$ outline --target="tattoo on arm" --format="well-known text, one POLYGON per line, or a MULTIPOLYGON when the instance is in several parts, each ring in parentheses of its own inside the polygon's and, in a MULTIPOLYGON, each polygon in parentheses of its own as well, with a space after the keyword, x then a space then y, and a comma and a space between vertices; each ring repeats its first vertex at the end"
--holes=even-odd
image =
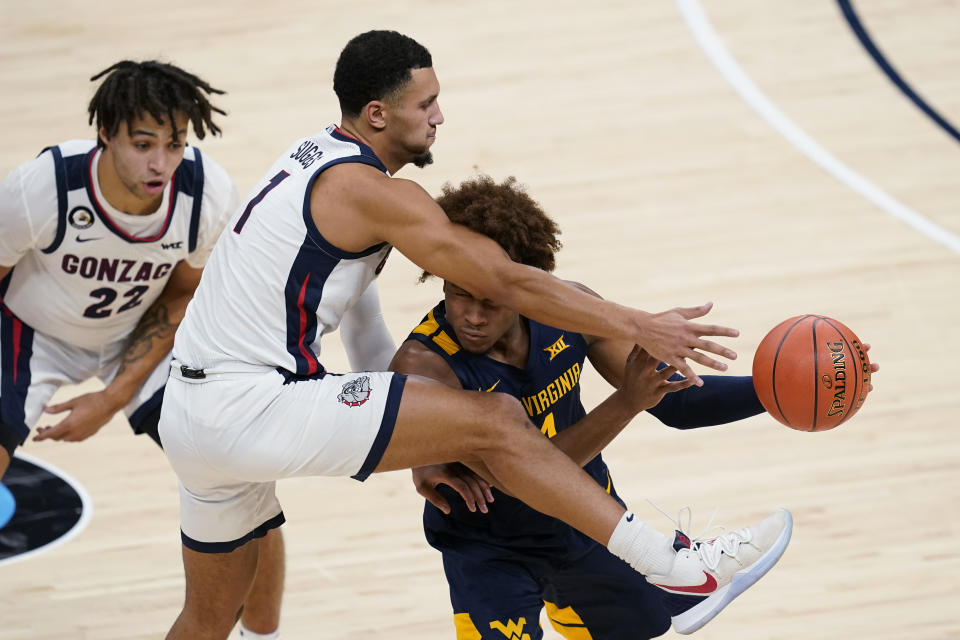
POLYGON ((165 304, 157 304, 148 309, 135 328, 131 335, 125 352, 116 376, 121 375, 129 365, 135 362, 149 353, 157 340, 162 341, 166 340, 176 332, 177 324, 170 322, 168 311, 165 304))

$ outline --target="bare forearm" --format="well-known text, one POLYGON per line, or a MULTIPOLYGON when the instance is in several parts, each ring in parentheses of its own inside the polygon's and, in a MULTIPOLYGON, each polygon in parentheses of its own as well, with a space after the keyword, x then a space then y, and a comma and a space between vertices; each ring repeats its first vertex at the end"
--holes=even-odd
POLYGON ((646 312, 625 307, 589 294, 579 288, 537 269, 523 266, 522 270, 514 270, 513 276, 502 286, 498 287, 492 299, 539 322, 569 331, 616 339, 627 340, 631 344, 646 333, 646 321, 653 315, 646 312))
POLYGON ((580 466, 584 466, 606 447, 630 422, 638 411, 617 392, 615 392, 574 425, 558 433, 551 441, 580 466))
POLYGON ((169 353, 172 348, 176 330, 183 317, 191 295, 178 295, 176 296, 161 296, 146 312, 130 336, 117 373, 107 390, 116 396, 124 404, 136 391, 156 367, 169 353))

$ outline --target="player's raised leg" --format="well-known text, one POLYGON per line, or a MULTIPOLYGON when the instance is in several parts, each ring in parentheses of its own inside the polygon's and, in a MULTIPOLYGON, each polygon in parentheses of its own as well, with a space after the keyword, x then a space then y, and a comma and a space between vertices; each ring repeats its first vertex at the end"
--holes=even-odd
MULTIPOLYGON (((528 419, 519 401, 505 394, 460 391, 422 377, 409 376, 404 389, 392 437, 375 471, 386 471, 452 461, 461 461, 472 466, 481 463, 501 488, 540 511, 565 521, 602 544, 607 544, 625 509, 611 497, 577 465, 545 438, 528 419)), ((658 534, 662 541, 664 557, 673 557, 666 537, 658 534)))
POLYGON ((628 512, 574 462, 560 451, 529 421, 520 403, 507 394, 459 391, 424 378, 408 376, 391 440, 376 470, 382 471, 456 460, 481 467, 499 487, 538 510, 566 522, 607 547, 667 593, 676 631, 688 634, 704 625, 777 563, 791 537, 792 520, 788 511, 780 509, 760 523, 685 548, 673 545, 666 537, 628 512))

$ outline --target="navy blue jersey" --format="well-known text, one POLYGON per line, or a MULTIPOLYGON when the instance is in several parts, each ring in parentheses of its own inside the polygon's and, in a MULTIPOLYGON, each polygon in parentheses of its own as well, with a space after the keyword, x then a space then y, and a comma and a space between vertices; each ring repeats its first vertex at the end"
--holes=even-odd
MULTIPOLYGON (((445 318, 445 305, 441 301, 408 336, 442 356, 458 378, 464 390, 507 393, 519 399, 531 420, 549 438, 582 419, 586 414, 580 398, 580 377, 589 346, 581 334, 556 329, 522 317, 529 329, 530 346, 526 367, 521 369, 486 356, 468 352, 459 345, 454 331, 445 318)), ((511 547, 526 553, 582 552, 594 542, 560 521, 536 511, 520 501, 493 489, 495 501, 489 505, 489 514, 471 513, 457 493, 443 485, 438 488, 451 505, 452 513, 447 516, 427 501, 423 520, 429 542, 442 550, 448 550, 459 538, 511 547)), ((616 497, 607 467, 598 454, 584 468, 599 484, 616 497)))

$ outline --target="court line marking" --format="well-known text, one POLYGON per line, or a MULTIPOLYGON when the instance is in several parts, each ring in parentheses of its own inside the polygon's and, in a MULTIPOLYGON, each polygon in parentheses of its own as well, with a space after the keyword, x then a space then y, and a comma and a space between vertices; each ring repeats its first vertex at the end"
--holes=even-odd
POLYGON ((22 561, 32 556, 50 551, 66 543, 81 533, 87 526, 92 516, 93 510, 93 503, 85 488, 75 479, 58 468, 42 460, 18 451, 14 456, 44 469, 62 479, 73 488, 81 499, 82 508, 80 519, 66 533, 44 545, 23 553, 0 559, 0 567, 22 561))
POLYGON ((837 0, 849 26, 865 49, 893 84, 915 105, 958 142, 960 142, 960 132, 923 99, 903 78, 886 57, 871 37, 850 0, 837 0))
POLYGON ((897 200, 844 164, 785 115, 755 84, 724 47, 697 0, 676 0, 676 4, 698 44, 720 73, 754 112, 815 163, 856 192, 892 216, 954 252, 960 255, 960 237, 935 223, 897 200))

